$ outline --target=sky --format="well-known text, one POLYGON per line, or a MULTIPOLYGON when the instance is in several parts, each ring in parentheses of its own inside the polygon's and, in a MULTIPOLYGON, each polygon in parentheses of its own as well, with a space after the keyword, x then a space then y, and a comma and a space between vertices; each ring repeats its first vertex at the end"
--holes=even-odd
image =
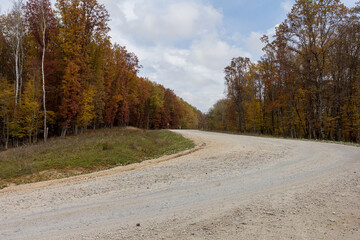
MULTIPOLYGON (((98 2, 105 5, 110 15, 111 20, 110 24, 112 41, 124 46, 131 52, 135 53, 138 57, 142 66, 139 75, 147 78, 173 90, 177 95, 202 111, 206 113, 218 99, 225 98, 224 69, 234 57, 248 57, 253 61, 260 60, 263 46, 259 38, 265 34, 272 36, 275 31, 275 27, 285 19, 293 4, 294 0, 142 0, 98 0, 98 2)), ((6 12, 12 5, 10 0, 0 0, 0 8, 2 13, 6 12)), ((346 6, 351 7, 355 5, 356 0, 342 0, 346 6)))

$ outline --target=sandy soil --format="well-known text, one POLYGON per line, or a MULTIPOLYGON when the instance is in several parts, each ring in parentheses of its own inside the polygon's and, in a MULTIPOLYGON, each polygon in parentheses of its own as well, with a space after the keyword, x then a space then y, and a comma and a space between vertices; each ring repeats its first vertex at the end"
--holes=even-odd
POLYGON ((360 239, 360 148, 334 144, 252 137, 193 131, 177 131, 194 140, 198 146, 196 150, 188 154, 169 157, 89 175, 67 179, 7 188, 0 191, 0 239, 328 239, 360 239))

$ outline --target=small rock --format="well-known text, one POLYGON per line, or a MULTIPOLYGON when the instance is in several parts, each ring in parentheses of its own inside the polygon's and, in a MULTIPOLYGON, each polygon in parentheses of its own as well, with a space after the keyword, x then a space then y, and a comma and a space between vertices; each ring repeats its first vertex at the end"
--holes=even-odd
POLYGON ((137 223, 136 226, 139 227, 140 227, 140 223, 137 223))
POLYGON ((335 220, 333 219, 329 219, 330 222, 335 222, 335 220))

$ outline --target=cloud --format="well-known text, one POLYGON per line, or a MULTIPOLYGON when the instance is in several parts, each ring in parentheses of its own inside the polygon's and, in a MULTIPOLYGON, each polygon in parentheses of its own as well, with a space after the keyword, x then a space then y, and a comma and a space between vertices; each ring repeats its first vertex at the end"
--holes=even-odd
POLYGON ((250 56, 250 54, 245 52, 240 48, 235 46, 231 46, 229 43, 224 40, 220 39, 217 35, 213 34, 208 34, 210 35, 205 35, 200 39, 194 41, 191 46, 191 60, 206 67, 210 69, 221 69, 225 67, 230 61, 233 57, 240 56, 250 56))
POLYGON ((135 13, 135 1, 124 1, 121 6, 123 10, 123 12, 127 21, 131 21, 136 20, 139 18, 135 13))
POLYGON ((287 12, 291 12, 293 4, 294 3, 290 0, 287 0, 281 3, 281 7, 287 12))
POLYGON ((178 95, 204 112, 208 110, 218 99, 223 98, 224 84, 224 76, 223 71, 224 67, 230 63, 232 57, 238 56, 249 55, 245 53, 239 48, 230 45, 215 36, 206 36, 193 42, 189 49, 172 47, 168 47, 161 45, 154 47, 148 47, 144 50, 145 55, 141 63, 146 67, 141 71, 141 75, 151 77, 149 78, 167 87, 175 90, 178 95), (156 56, 154 60, 151 56, 156 56))
POLYGON ((249 51, 250 53, 251 51, 251 60, 254 61, 259 60, 260 58, 263 53, 262 48, 266 45, 261 41, 261 37, 264 35, 266 35, 270 37, 270 39, 275 34, 275 30, 278 25, 275 26, 269 29, 265 32, 251 32, 249 37, 247 38, 246 45, 249 51))
MULTIPOLYGON (((169 43, 178 42, 186 40, 191 40, 195 36, 214 31, 221 22, 222 18, 222 14, 220 13, 210 5, 201 4, 200 2, 187 0, 179 1, 153 0, 154 1, 140 0, 122 0, 117 5, 116 13, 125 17, 121 21, 117 21, 116 26, 117 30, 121 31, 137 41, 145 43, 169 43)), ((106 0, 107 3, 112 1, 106 0)))
POLYGON ((110 24, 112 30, 111 35, 114 41, 124 45, 138 56, 141 64, 145 67, 140 71, 140 75, 174 90, 176 94, 201 110, 205 112, 219 99, 223 97, 224 87, 224 67, 229 64, 232 58, 238 56, 251 56, 236 45, 231 45, 222 35, 222 16, 221 12, 205 1, 199 0, 194 1, 186 0, 173 1, 169 0, 123 0, 116 2, 109 0, 103 0, 113 20, 110 24))
POLYGON ((246 44, 249 50, 252 54, 252 60, 254 60, 263 54, 262 49, 264 46, 260 39, 264 34, 265 33, 255 32, 251 32, 251 33, 247 40, 247 44, 246 44))
POLYGON ((356 6, 356 2, 358 2, 358 0, 344 0, 340 1, 343 3, 348 7, 355 7, 356 6))

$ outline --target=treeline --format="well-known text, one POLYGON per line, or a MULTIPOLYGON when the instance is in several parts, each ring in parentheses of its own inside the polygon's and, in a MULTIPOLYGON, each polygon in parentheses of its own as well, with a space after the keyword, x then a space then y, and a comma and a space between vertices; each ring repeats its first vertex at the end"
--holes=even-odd
POLYGON ((89 128, 94 128, 131 125, 142 128, 196 128, 198 124, 197 116, 202 114, 199 111, 175 95, 173 91, 138 76, 139 64, 137 57, 118 44, 112 44, 109 35, 109 15, 105 7, 94 0, 57 0, 53 10, 49 0, 30 0, 25 3, 21 0, 16 0, 10 12, 0 16, 0 143, 5 149, 24 143, 32 143, 42 139, 46 141, 49 135, 77 134, 89 128))
POLYGON ((227 98, 216 103, 207 116, 207 124, 210 129, 234 131, 272 135, 295 138, 324 139, 343 141, 360 142, 360 2, 350 10, 337 0, 297 0, 286 20, 276 28, 276 33, 271 40, 266 35, 261 39, 266 45, 264 49, 265 54, 258 63, 253 63, 247 58, 239 57, 232 60, 230 65, 225 68, 225 82, 227 89, 227 98))

